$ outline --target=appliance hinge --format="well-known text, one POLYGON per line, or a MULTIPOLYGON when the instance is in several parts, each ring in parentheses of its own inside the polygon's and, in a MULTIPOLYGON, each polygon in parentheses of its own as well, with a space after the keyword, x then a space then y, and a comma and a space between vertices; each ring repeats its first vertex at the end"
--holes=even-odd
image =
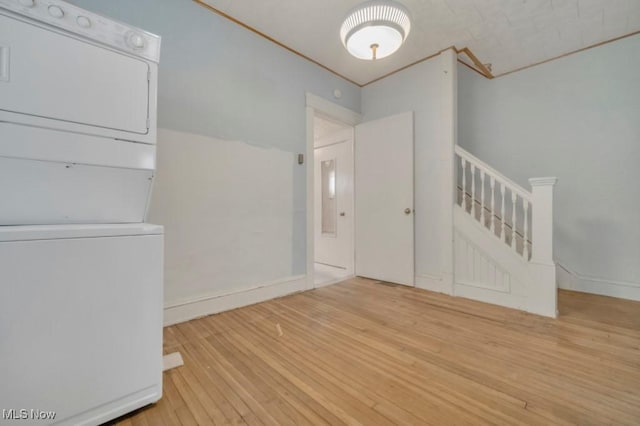
POLYGON ((147 81, 150 82, 151 76, 151 72, 152 71, 148 70, 147 75, 147 81))
POLYGON ((150 128, 150 119, 148 116, 146 122, 147 130, 151 129, 150 128))

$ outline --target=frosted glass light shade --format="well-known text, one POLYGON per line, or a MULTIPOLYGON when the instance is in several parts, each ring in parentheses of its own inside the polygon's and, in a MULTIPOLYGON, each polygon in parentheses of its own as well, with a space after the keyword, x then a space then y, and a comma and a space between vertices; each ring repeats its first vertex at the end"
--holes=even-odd
POLYGON ((361 4, 350 12, 342 25, 340 35, 344 46, 352 55, 360 59, 372 60, 379 59, 389 56, 399 49, 408 35, 411 27, 409 13, 403 5, 389 0, 373 0, 361 4))

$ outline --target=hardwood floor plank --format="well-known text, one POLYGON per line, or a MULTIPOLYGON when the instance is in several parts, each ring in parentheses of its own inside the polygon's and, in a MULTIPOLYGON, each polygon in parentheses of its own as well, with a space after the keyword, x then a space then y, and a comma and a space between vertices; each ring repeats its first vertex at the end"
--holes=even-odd
MULTIPOLYGON (((453 413, 458 413, 458 417, 463 417, 470 407, 478 404, 481 400, 485 400, 484 410, 492 411, 490 407, 500 406, 500 399, 503 403, 500 412, 494 412, 491 418, 499 417, 509 409, 508 405, 521 415, 521 411, 524 406, 524 402, 496 392, 491 389, 477 385, 469 381, 468 385, 473 385, 467 395, 450 390, 451 386, 462 377, 439 370, 447 376, 439 382, 434 369, 429 373, 420 376, 420 380, 416 380, 416 370, 418 359, 410 356, 401 348, 383 347, 379 346, 366 351, 361 349, 367 345, 367 340, 359 340, 355 345, 351 340, 357 339, 352 335, 348 336, 332 335, 319 344, 328 347, 332 346, 339 349, 338 357, 348 357, 350 353, 356 353, 359 358, 352 361, 372 366, 377 373, 384 375, 385 380, 396 379, 400 380, 399 387, 407 388, 411 394, 419 395, 422 404, 431 403, 429 411, 431 417, 436 417, 435 414, 444 410, 448 410, 441 414, 441 420, 448 417, 453 413), (498 398, 484 399, 487 394, 492 394, 498 398), (406 359, 405 363, 398 362, 401 359, 406 359)), ((295 327, 302 319, 293 317, 290 322, 284 319, 287 323, 287 327, 295 327)), ((480 418, 481 407, 475 407, 472 418, 480 418)), ((376 374, 370 371, 368 375, 376 374)), ((333 359, 332 364, 338 362, 333 359)), ((516 422, 512 417, 511 422, 516 422)))
POLYGON ((193 372, 187 378, 188 382, 194 381, 198 381, 199 392, 206 393, 202 397, 203 402, 217 407, 224 419, 224 424, 243 424, 245 423, 241 414, 235 410, 222 391, 219 386, 218 377, 204 372, 210 371, 210 366, 206 364, 206 360, 202 360, 190 350, 186 349, 181 352, 186 365, 190 366, 193 372))
POLYGON ((197 423, 201 425, 206 424, 215 424, 214 419, 210 417, 205 408, 192 391, 181 372, 177 371, 177 374, 173 374, 171 377, 172 382, 183 398, 187 407, 192 414, 197 423))
POLYGON ((181 426, 198 426, 199 424, 193 415, 190 409, 186 405, 178 408, 175 412, 180 421, 181 426))
MULTIPOLYGON (((375 406, 379 404, 376 399, 369 396, 371 390, 356 386, 354 382, 344 383, 344 376, 339 378, 334 373, 327 369, 318 366, 320 360, 313 360, 317 362, 307 363, 310 375, 317 381, 320 381, 330 388, 338 388, 359 402, 375 409, 375 406)), ((294 338, 290 333, 287 333, 287 337, 275 335, 271 335, 268 331, 273 329, 272 324, 266 324, 268 330, 263 330, 255 324, 246 326, 249 336, 253 335, 255 341, 259 341, 262 347, 270 348, 283 344, 286 340, 294 338)), ((294 363, 303 363, 307 360, 314 359, 313 352, 303 352, 297 353, 297 350, 286 351, 290 360, 294 363)), ((388 412, 395 410, 399 416, 410 417, 409 413, 402 413, 400 409, 391 405, 385 409, 388 412)), ((302 343, 298 339, 297 343, 302 343)), ((353 369, 358 369, 355 365, 353 369)), ((302 345, 296 348, 300 349, 302 345)))
POLYGON ((211 337, 208 339, 209 343, 219 351, 223 357, 230 360, 237 374, 238 380, 241 385, 249 390, 253 396, 264 409, 272 413, 279 424, 284 424, 293 425, 297 424, 305 418, 295 408, 291 406, 287 400, 283 398, 267 383, 262 376, 255 373, 252 365, 248 365, 242 362, 240 353, 233 349, 229 349, 224 343, 220 335, 215 338, 211 337))
POLYGON ((288 348, 287 352, 292 360, 301 362, 305 360, 312 361, 307 364, 314 369, 322 371, 326 379, 351 394, 367 396, 367 404, 391 419, 405 418, 407 423, 420 424, 440 424, 435 421, 436 413, 442 412, 442 405, 432 404, 429 408, 430 418, 419 416, 430 402, 426 398, 416 399, 416 392, 407 392, 397 381, 395 372, 385 375, 377 368, 371 368, 363 357, 354 358, 348 355, 352 348, 344 349, 340 343, 332 337, 330 341, 318 341, 314 338, 305 337, 304 333, 297 335, 296 331, 295 322, 291 323, 280 318, 286 330, 287 339, 278 339, 288 348), (418 404, 419 410, 413 410, 415 400, 418 404), (342 353, 334 353, 328 348, 333 348, 342 353))
POLYGON ((147 411, 149 410, 145 410, 139 412, 134 416, 130 418, 132 426, 150 426, 147 420, 148 416, 147 411))
POLYGON ((391 424, 387 419, 367 411, 368 406, 360 401, 349 396, 340 389, 330 386, 323 378, 310 374, 272 351, 260 345, 255 344, 239 334, 235 334, 234 338, 261 358, 273 369, 326 408, 332 412, 343 422, 349 425, 374 424, 391 424), (343 405, 349 405, 350 410, 344 410, 343 405))
POLYGON ((255 425, 262 425, 265 423, 256 417, 246 401, 243 398, 243 394, 238 392, 233 383, 230 385, 225 378, 224 371, 225 367, 216 361, 215 356, 206 350, 202 342, 195 342, 197 343, 185 345, 185 352, 193 359, 201 363, 200 368, 200 373, 208 376, 212 388, 217 388, 220 394, 233 408, 240 416, 242 420, 248 424, 255 425), (202 368, 203 365, 207 368, 202 368))
MULTIPOLYGON (((173 369, 163 373, 163 398, 160 400, 169 405, 170 409, 175 410, 186 405, 182 397, 176 388, 171 379, 172 375, 178 374, 177 369, 173 369)), ((182 346, 179 347, 182 349, 182 346)))
MULTIPOLYGON (((529 380, 528 385, 536 384, 548 394, 550 390, 552 395, 554 387, 560 384, 561 387, 570 387, 573 383, 565 384, 562 380, 552 385, 543 381, 556 380, 554 375, 543 375, 539 377, 535 375, 528 374, 528 370, 523 370, 521 365, 517 363, 514 364, 513 360, 519 361, 524 356, 526 356, 527 350, 518 357, 506 357, 494 359, 496 354, 495 347, 491 347, 488 351, 487 357, 491 362, 487 365, 481 364, 476 367, 475 371, 471 370, 473 377, 473 372, 482 374, 485 369, 489 370, 498 364, 498 371, 503 371, 506 363, 509 371, 518 372, 517 378, 529 380), (542 378, 542 383, 537 379, 542 378)), ((445 364, 450 364, 448 360, 452 357, 458 357, 464 366, 465 375, 470 373, 469 367, 474 365, 478 354, 483 352, 487 352, 482 346, 472 347, 467 340, 466 346, 473 349, 474 356, 468 356, 463 353, 459 354, 455 351, 451 351, 447 354, 448 349, 445 345, 441 350, 442 354, 430 354, 436 356, 431 362, 438 363, 444 360, 445 364), (443 356, 445 357, 439 360, 436 358, 443 356)), ((608 414, 607 403, 601 403, 602 396, 597 393, 592 393, 590 398, 584 398, 582 410, 587 412, 591 409, 599 408, 603 414, 608 414)), ((391 332, 380 338, 374 338, 373 341, 376 345, 380 342, 393 342, 398 339, 404 339, 413 332, 409 330, 405 330, 400 333, 391 332)), ((443 341, 455 341, 458 335, 465 337, 464 329, 460 333, 446 334, 443 341)), ((378 315, 374 312, 367 312, 362 315, 355 318, 361 321, 370 321, 372 316, 378 315)), ((354 326, 357 329, 369 330, 369 334, 375 333, 376 326, 366 325, 354 326)), ((342 327, 350 327, 355 320, 353 319, 346 320, 342 327)), ((340 312, 333 312, 334 322, 339 320, 340 312)), ((571 389, 572 392, 579 391, 586 392, 581 387, 571 389)), ((534 371, 537 369, 537 360, 530 364, 535 366, 534 371)), ((313 307, 305 306, 304 312, 313 307)), ((346 303, 343 297, 340 303, 346 303)), ((407 344, 413 346, 412 341, 407 344)), ((528 399, 525 395, 522 399, 528 399)), ((366 344, 366 341, 360 342, 366 344)), ((424 353, 420 355, 428 355, 424 353)))
POLYGON ((332 414, 314 401, 288 381, 271 369, 258 357, 250 357, 244 354, 241 346, 232 339, 228 338, 223 334, 219 334, 214 337, 218 343, 227 347, 231 351, 235 351, 235 358, 241 358, 242 362, 247 366, 260 367, 255 369, 256 373, 273 389, 278 391, 278 395, 289 403, 304 417, 305 421, 300 423, 324 424, 340 424, 339 420, 332 414))
POLYGON ((223 410, 220 406, 226 406, 226 399, 216 398, 220 394, 209 391, 215 388, 207 379, 206 375, 198 374, 193 374, 191 370, 196 370, 196 363, 191 359, 189 354, 185 350, 184 360, 189 363, 179 371, 191 392, 198 400, 207 414, 215 424, 226 424, 233 423, 234 419, 240 418, 234 410, 223 410), (213 399, 210 394, 214 395, 213 399))
POLYGON ((640 424, 640 303, 565 291, 559 291, 560 317, 554 320, 482 303, 356 277, 343 283, 254 305, 165 328, 164 352, 180 350, 186 365, 164 373, 164 398, 157 404, 120 420, 122 425, 185 425, 242 424, 256 425, 465 424, 640 424))
MULTIPOLYGON (((279 425, 278 419, 286 418, 276 408, 272 411, 267 410, 259 400, 260 396, 256 391, 255 386, 245 379, 233 364, 233 360, 225 358, 218 349, 213 346, 205 339, 201 339, 200 344, 203 349, 209 355, 208 360, 212 368, 215 368, 217 372, 226 384, 246 405, 259 420, 266 425, 279 425)), ((243 419, 250 413, 243 413, 243 419)))

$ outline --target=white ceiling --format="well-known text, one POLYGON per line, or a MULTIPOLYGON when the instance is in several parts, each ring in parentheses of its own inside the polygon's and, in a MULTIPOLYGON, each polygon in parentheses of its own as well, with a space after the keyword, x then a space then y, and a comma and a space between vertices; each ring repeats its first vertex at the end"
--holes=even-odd
POLYGON ((467 47, 484 63, 491 63, 493 75, 498 75, 537 63, 640 30, 640 0, 399 0, 413 13, 412 29, 404 46, 394 55, 374 62, 359 60, 350 56, 344 48, 339 38, 339 28, 348 11, 363 0, 201 0, 327 67, 337 73, 361 85, 452 46, 459 48, 467 47))

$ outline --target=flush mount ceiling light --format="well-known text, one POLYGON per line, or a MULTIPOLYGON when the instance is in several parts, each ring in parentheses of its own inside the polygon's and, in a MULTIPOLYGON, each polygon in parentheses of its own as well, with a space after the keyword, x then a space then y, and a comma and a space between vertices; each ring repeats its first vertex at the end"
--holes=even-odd
POLYGON ((350 54, 360 59, 372 60, 381 59, 390 55, 397 51, 406 39, 411 28, 410 15, 408 9, 399 3, 389 0, 372 0, 361 4, 352 10, 342 24, 340 34, 343 44, 350 54))

